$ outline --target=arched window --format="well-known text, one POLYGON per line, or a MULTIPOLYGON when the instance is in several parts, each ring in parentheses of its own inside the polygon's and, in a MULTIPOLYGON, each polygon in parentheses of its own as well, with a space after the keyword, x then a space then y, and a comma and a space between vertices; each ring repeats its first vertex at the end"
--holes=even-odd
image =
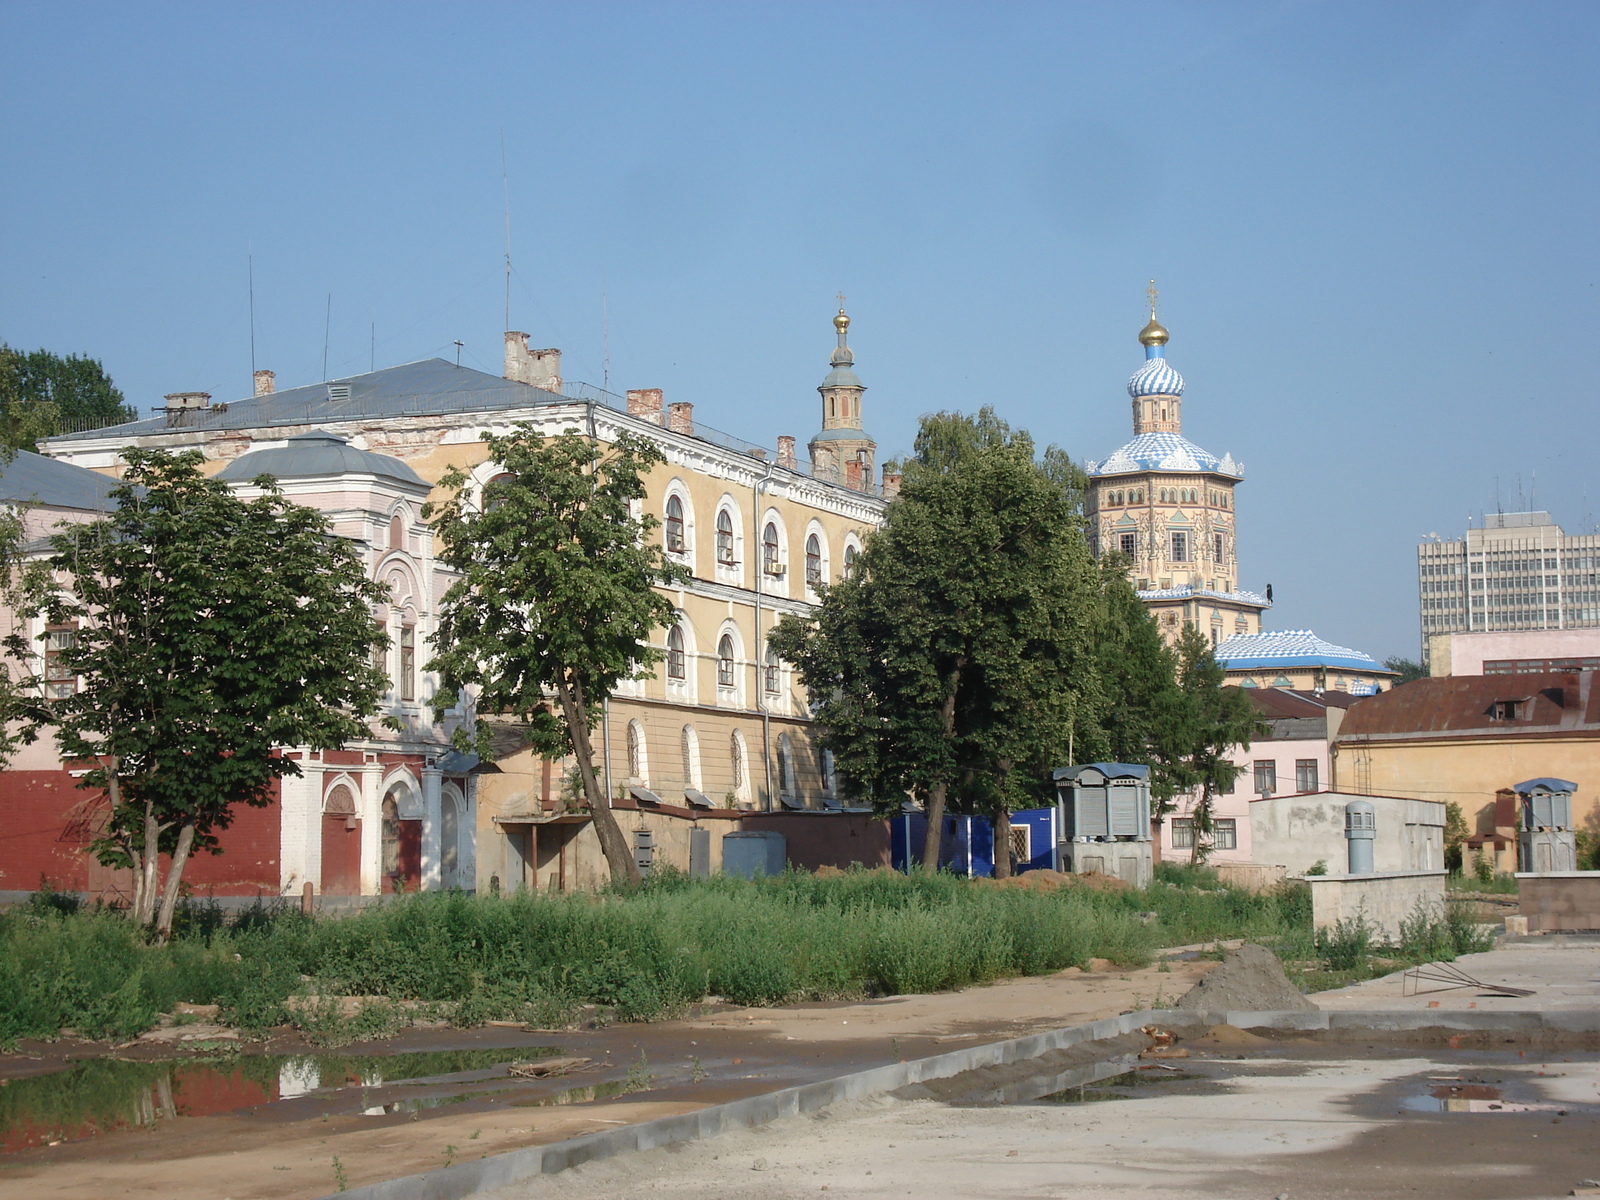
POLYGON ((779 540, 777 527, 775 523, 768 521, 763 532, 762 555, 763 570, 770 575, 777 575, 782 573, 779 552, 779 540))
POLYGON ((730 688, 735 687, 735 647, 731 634, 724 633, 719 640, 717 651, 717 681, 719 687, 730 688))
POLYGON ((415 654, 416 650, 415 629, 414 625, 406 624, 401 627, 399 639, 399 693, 402 701, 415 701, 416 695, 415 654))
POLYGON ((779 789, 781 794, 792 796, 796 794, 795 777, 795 767, 791 740, 788 734, 781 734, 778 742, 779 789))
POLYGON ((716 545, 717 563, 726 566, 737 566, 735 558, 735 541, 732 517, 728 509, 723 509, 718 512, 716 519, 716 545))
POLYGON ((691 725, 684 725, 681 732, 682 777, 687 786, 699 790, 701 786, 697 733, 691 725))
POLYGON ((680 553, 686 549, 685 528, 682 500, 676 494, 668 498, 666 505, 665 534, 666 548, 669 552, 680 553))
POLYGON ((390 520, 388 543, 391 550, 404 550, 405 544, 404 522, 400 515, 396 514, 390 520))
POLYGON ((643 784, 648 784, 648 773, 644 731, 641 723, 637 720, 632 720, 627 727, 627 751, 628 771, 630 778, 637 779, 643 784))
POLYGON ((486 511, 497 507, 503 501, 500 493, 504 487, 515 481, 516 476, 508 471, 497 474, 487 481, 484 487, 484 507, 486 511))
POLYGON ((738 731, 734 731, 730 736, 730 758, 732 785, 734 792, 738 795, 742 794, 745 784, 745 750, 743 741, 738 731))
POLYGON ((769 648, 766 653, 764 671, 764 690, 771 695, 779 694, 779 659, 775 651, 769 648))
POLYGON ((674 625, 668 632, 667 670, 669 679, 682 680, 686 679, 685 643, 682 630, 674 625))
POLYGON ((834 755, 831 750, 823 749, 820 755, 820 769, 824 793, 830 796, 835 795, 837 790, 837 784, 834 755))
POLYGON ((859 553, 853 544, 848 544, 844 551, 843 574, 845 578, 853 578, 855 565, 859 553))
POLYGON ((820 544, 816 534, 808 535, 805 547, 805 560, 806 582, 808 586, 816 586, 822 582, 822 558, 820 544))

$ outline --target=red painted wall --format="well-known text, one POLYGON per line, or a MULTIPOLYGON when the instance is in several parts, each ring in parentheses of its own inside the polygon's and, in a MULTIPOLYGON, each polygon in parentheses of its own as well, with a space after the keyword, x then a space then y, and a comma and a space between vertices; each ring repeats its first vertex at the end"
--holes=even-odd
MULTIPOLYGON (((43 881, 59 891, 91 891, 91 868, 87 847, 99 828, 95 819, 105 813, 99 794, 79 789, 69 771, 0 771, 0 890, 35 890, 43 881)), ((200 854, 191 858, 183 877, 194 895, 243 895, 278 894, 281 810, 276 800, 265 808, 237 807, 233 825, 221 835, 223 855, 200 854)), ((95 866, 93 891, 110 884, 109 874, 95 866)))
POLYGON ((775 812, 744 815, 741 828, 750 831, 775 831, 785 834, 788 863, 795 867, 813 871, 824 865, 845 869, 856 863, 871 868, 890 865, 890 837, 888 821, 867 814, 775 812))

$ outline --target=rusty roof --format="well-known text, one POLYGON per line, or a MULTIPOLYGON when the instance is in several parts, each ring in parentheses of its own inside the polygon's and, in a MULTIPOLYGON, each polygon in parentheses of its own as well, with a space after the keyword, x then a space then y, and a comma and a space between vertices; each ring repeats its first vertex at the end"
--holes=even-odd
POLYGON ((1600 736, 1600 689, 1594 686, 1599 671, 1491 676, 1459 676, 1416 680, 1353 705, 1339 730, 1337 740, 1437 737, 1468 737, 1573 734, 1600 736))

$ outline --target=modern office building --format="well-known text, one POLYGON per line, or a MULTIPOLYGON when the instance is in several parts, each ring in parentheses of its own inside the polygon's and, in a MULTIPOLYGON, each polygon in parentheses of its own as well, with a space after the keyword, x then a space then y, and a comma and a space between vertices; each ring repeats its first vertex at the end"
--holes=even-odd
POLYGON ((1433 635, 1460 631, 1478 633, 1600 627, 1600 534, 1567 535, 1546 511, 1490 514, 1479 528, 1469 528, 1462 539, 1429 538, 1418 546, 1419 618, 1423 660, 1426 665, 1431 657, 1430 639, 1433 635))

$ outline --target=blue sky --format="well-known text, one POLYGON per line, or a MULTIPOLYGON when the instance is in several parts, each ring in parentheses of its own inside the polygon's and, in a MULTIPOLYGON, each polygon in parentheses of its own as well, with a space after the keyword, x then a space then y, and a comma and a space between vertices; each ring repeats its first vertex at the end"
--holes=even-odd
POLYGON ((1340 3, 522 5, 71 4, 0 3, 0 337, 15 346, 94 354, 141 408, 182 389, 235 399, 250 390, 246 254, 254 254, 257 359, 287 386, 320 380, 330 293, 329 375, 378 366, 438 355, 498 373, 503 320, 503 130, 515 261, 511 324, 564 351, 567 378, 601 383, 608 339, 611 388, 660 386, 710 424, 759 442, 815 432, 835 291, 847 292, 868 425, 886 455, 906 450, 921 412, 985 405, 1081 458, 1102 458, 1130 435, 1125 379, 1139 364, 1145 280, 1158 279, 1172 362, 1186 375, 1185 434, 1246 464, 1238 505, 1242 584, 1276 587, 1269 628, 1304 628, 1379 656, 1416 653, 1415 543, 1425 533, 1458 534, 1470 515, 1536 497, 1572 532, 1590 527, 1600 496, 1587 485, 1600 427, 1587 340, 1597 316, 1597 7, 1593 4, 1340 3))

